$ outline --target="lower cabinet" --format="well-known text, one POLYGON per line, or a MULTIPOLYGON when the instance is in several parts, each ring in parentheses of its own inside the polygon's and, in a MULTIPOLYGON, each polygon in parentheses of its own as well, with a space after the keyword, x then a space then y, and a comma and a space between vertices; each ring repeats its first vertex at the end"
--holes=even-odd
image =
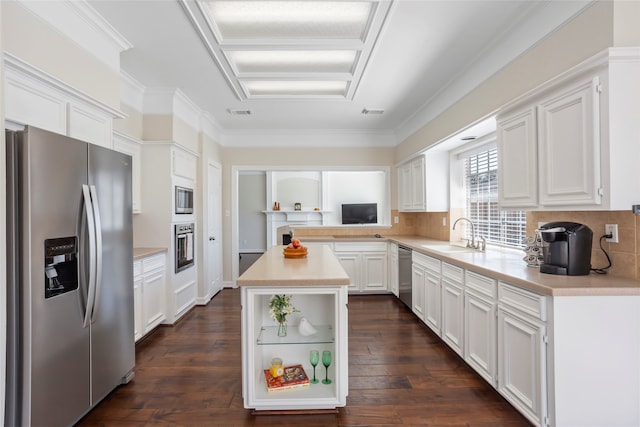
POLYGON ((442 266, 441 287, 442 285, 441 330, 441 337, 453 350, 461 356, 463 356, 464 316, 464 271, 462 268, 443 262, 442 266))
POLYGON ((466 270, 465 275, 464 316, 464 360, 488 382, 495 387, 496 383, 496 348, 497 344, 496 335, 497 285, 495 280, 466 270))
POLYGON ((351 279, 351 282, 348 288, 349 292, 376 293, 388 292, 388 263, 387 242, 339 242, 334 244, 334 252, 344 269, 351 279))
POLYGON ((135 325, 135 339, 138 340, 158 326, 166 317, 166 305, 165 301, 166 287, 166 258, 164 253, 134 261, 134 295, 135 325))
POLYGON ((440 336, 441 314, 441 292, 440 275, 441 261, 437 259, 414 251, 412 254, 412 260, 413 310, 423 321, 428 326, 436 333, 440 336))
POLYGON ((507 284, 499 282, 498 311, 498 391, 533 423, 537 425, 545 425, 547 416, 546 349, 547 336, 546 327, 546 298, 507 284))
POLYGON ((388 281, 389 285, 389 289, 397 298, 399 295, 399 266, 398 249, 398 245, 392 242, 389 246, 389 276, 388 281))

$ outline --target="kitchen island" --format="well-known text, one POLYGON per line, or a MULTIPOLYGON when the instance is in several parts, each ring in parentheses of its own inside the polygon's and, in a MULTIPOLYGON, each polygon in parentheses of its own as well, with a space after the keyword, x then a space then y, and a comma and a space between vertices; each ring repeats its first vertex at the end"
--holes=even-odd
POLYGON ((241 288, 242 304, 242 369, 244 406, 256 413, 269 413, 275 411, 298 413, 302 412, 333 411, 346 405, 346 397, 348 393, 348 320, 347 305, 349 278, 337 259, 327 246, 308 247, 308 255, 303 258, 284 258, 281 245, 269 249, 236 281, 241 288), (281 358, 284 366, 301 364, 309 377, 313 378, 314 369, 309 361, 310 350, 330 351, 332 360, 327 372, 321 361, 316 368, 316 377, 321 380, 327 377, 331 380, 330 384, 317 383, 288 390, 267 391, 264 371, 269 369, 272 358, 281 358), (270 317, 269 302, 274 294, 292 295, 291 303, 297 310, 287 317, 287 336, 278 336, 278 323, 270 317), (303 318, 318 331, 313 334, 300 333, 298 326, 303 318))

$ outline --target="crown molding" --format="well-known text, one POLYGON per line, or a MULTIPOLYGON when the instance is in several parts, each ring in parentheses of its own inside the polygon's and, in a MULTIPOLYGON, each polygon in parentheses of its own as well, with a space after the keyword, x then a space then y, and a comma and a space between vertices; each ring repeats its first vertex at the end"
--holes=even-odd
POLYGON ((373 130, 369 131, 336 129, 332 130, 294 130, 284 129, 276 130, 259 129, 255 130, 224 130, 220 142, 221 146, 236 148, 263 148, 270 147, 311 148, 394 148, 397 144, 397 139, 394 131, 384 130, 373 130))
POLYGON ((33 13, 77 44, 111 69, 120 72, 120 53, 134 46, 123 36, 85 0, 29 1, 20 0, 16 2, 33 13))

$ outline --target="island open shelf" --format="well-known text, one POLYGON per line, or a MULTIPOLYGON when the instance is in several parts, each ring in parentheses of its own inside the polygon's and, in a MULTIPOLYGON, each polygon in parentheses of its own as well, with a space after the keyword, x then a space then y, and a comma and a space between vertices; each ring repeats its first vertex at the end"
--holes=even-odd
MULTIPOLYGON (((310 248, 307 259, 285 259, 282 255, 282 247, 275 247, 268 251, 249 268, 238 280, 242 297, 242 335, 243 395, 245 408, 261 411, 311 411, 334 410, 345 405, 348 392, 348 319, 347 306, 349 278, 329 248, 320 246, 310 248), (332 384, 324 384, 320 381, 305 387, 279 391, 268 391, 263 371, 269 368, 272 359, 279 356, 285 366, 301 364, 309 378, 313 378, 314 370, 309 360, 310 350, 330 351, 333 359, 327 373, 332 384), (277 324, 269 315, 269 300, 273 294, 292 295, 291 302, 297 311, 287 317, 287 337, 277 336, 277 324), (314 335, 302 335, 298 329, 299 322, 303 317, 318 330, 314 335)), ((316 379, 323 380, 327 374, 321 360, 316 369, 316 379)))

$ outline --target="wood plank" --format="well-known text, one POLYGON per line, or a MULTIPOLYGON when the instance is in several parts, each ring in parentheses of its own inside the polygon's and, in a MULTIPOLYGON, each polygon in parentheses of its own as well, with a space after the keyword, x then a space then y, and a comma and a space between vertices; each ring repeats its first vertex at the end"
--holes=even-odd
POLYGON ((161 328, 136 345, 136 376, 130 384, 119 387, 78 423, 79 427, 112 425, 125 426, 177 425, 184 426, 251 426, 256 425, 303 426, 397 425, 498 427, 530 426, 528 422, 392 295, 349 295, 349 372, 350 390, 346 407, 333 414, 308 414, 257 416, 243 407, 242 391, 240 325, 240 289, 224 289, 205 306, 194 307, 176 326, 161 328))

